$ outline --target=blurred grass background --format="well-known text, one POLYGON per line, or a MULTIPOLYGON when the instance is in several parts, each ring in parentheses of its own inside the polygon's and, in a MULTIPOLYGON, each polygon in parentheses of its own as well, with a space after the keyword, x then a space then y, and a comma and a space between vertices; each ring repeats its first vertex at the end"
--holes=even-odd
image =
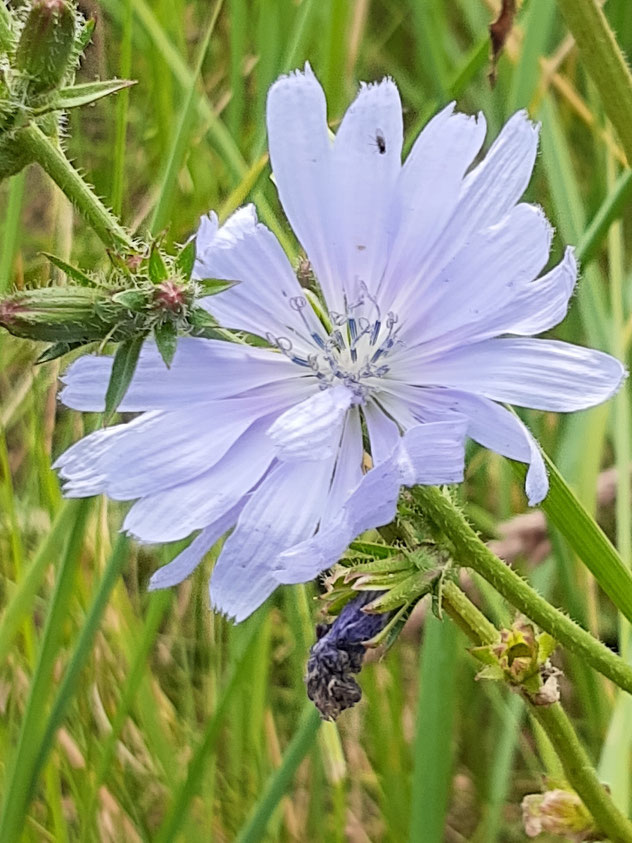
MULTIPOLYGON (((465 640, 449 623, 415 617, 384 661, 366 666, 361 678, 365 699, 337 723, 320 726, 304 697, 303 670, 313 635, 313 589, 283 589, 251 619, 236 628, 208 612, 207 581, 210 561, 176 591, 146 594, 148 575, 180 548, 143 549, 116 535, 123 509, 103 500, 63 503, 50 460, 99 421, 63 409, 56 403, 58 364, 33 369, 37 347, 2 335, 0 350, 0 794, 13 775, 25 821, 10 841, 385 841, 522 841, 521 796, 539 790, 542 776, 560 773, 545 740, 525 718, 521 701, 492 684, 476 683, 465 640), (11 769, 18 742, 23 763, 16 778, 11 769)), ((543 205, 558 231, 551 262, 558 260, 565 243, 580 244, 584 274, 568 318, 554 335, 608 350, 627 360, 631 334, 630 239, 617 215, 630 195, 631 180, 617 141, 551 0, 524 0, 499 67, 495 89, 488 84, 489 26, 498 5, 478 0, 224 0, 220 8, 205 0, 105 0, 81 3, 99 21, 80 78, 119 76, 138 79, 139 85, 71 116, 68 153, 129 225, 181 242, 195 230, 199 215, 214 207, 224 216, 250 198, 293 256, 298 254, 269 178, 264 124, 266 91, 276 76, 309 60, 326 89, 333 128, 362 81, 392 75, 402 94, 409 145, 430 115, 454 97, 466 112, 485 111, 491 140, 511 113, 522 106, 543 123, 541 151, 527 198, 543 205)), ((607 406, 566 419, 536 412, 524 416, 591 513, 597 511, 597 475, 606 466, 619 466, 616 502, 598 510, 626 563, 631 564, 630 461, 630 388, 607 406)), ((35 166, 1 186, 0 289, 47 281, 51 269, 38 252, 48 250, 88 268, 106 263, 102 247, 43 174, 35 166)), ((564 703, 620 807, 630 809, 632 707, 579 660, 565 656, 564 703)), ((561 538, 552 534, 552 549, 539 565, 524 557, 517 564, 543 592, 611 645, 626 651, 628 633, 561 538)), ((525 509, 524 497, 507 462, 472 446, 465 492, 469 515, 486 538, 494 538, 498 523, 525 509)), ((623 49, 632 52, 630 0, 608 0, 605 8, 623 49)), ((506 623, 509 610, 478 580, 472 586, 490 617, 506 623)))

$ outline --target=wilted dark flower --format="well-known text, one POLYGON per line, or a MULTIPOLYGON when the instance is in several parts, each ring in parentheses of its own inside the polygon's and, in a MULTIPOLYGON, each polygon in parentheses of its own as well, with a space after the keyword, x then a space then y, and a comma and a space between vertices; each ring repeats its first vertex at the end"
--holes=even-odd
POLYGON ((306 682, 308 696, 315 704, 324 720, 335 720, 343 710, 352 707, 360 701, 362 692, 353 675, 360 673, 366 649, 366 644, 386 626, 393 613, 377 614, 368 614, 362 609, 377 596, 379 592, 364 592, 345 605, 340 614, 332 624, 321 624, 317 629, 318 640, 312 647, 307 665, 306 682))

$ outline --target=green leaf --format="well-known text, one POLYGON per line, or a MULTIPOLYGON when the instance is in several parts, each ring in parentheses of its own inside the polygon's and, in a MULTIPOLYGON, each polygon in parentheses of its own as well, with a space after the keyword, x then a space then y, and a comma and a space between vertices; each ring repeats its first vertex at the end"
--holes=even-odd
POLYGON ((189 279, 192 273, 195 261, 196 253, 196 241, 193 237, 188 243, 184 245, 182 249, 177 256, 175 262, 176 269, 186 278, 189 279))
POLYGON ((430 614, 425 622, 419 676, 419 692, 413 753, 414 763, 412 782, 409 842, 423 839, 424 843, 444 843, 446 818, 454 770, 457 701, 460 695, 457 683, 460 639, 455 624, 438 621, 430 614))
POLYGON ((67 109, 79 107, 92 103, 104 97, 136 84, 135 80, 113 79, 75 85, 60 89, 54 103, 55 109, 67 109))
POLYGON ((113 301, 134 312, 141 312, 147 305, 147 295, 139 290, 124 290, 112 296, 112 301, 113 301))
POLYGON ((4 799, 0 816, 0 839, 4 841, 19 841, 24 826, 31 793, 29 786, 36 768, 40 745, 45 730, 46 720, 43 716, 51 690, 55 685, 54 673, 64 642, 64 621, 68 618, 75 592, 76 575, 82 555, 81 550, 91 502, 84 499, 74 510, 76 519, 56 567, 57 571, 55 589, 49 604, 34 672, 30 685, 26 708, 22 717, 20 732, 15 750, 10 758, 5 760, 6 767, 3 788, 4 799))
POLYGON ((257 843, 265 838, 268 824, 281 799, 291 783, 297 768, 314 744, 321 722, 318 712, 310 704, 304 710, 296 731, 285 752, 280 766, 269 778, 265 787, 249 818, 236 837, 237 843, 257 843))
POLYGON ((177 345, 177 331, 172 322, 165 322, 154 327, 154 336, 158 349, 167 368, 170 368, 172 362, 174 357, 177 345))
POLYGON ((154 284, 158 284, 166 280, 169 276, 169 272, 160 252, 157 247, 153 245, 148 262, 148 271, 150 279, 154 284))
POLYGON ((75 281, 81 285, 91 287, 95 286, 95 282, 85 273, 81 270, 68 264, 67 262, 56 256, 46 252, 40 253, 51 263, 75 281))
POLYGON ((122 342, 118 347, 114 359, 111 374, 106 393, 105 404, 105 423, 108 423, 120 404, 132 380, 145 337, 141 336, 122 342))
POLYGON ((223 292, 239 283, 239 281, 235 281, 214 279, 204 279, 195 281, 199 289, 198 298, 214 295, 223 292))
POLYGON ((124 565, 128 560, 128 552, 129 538, 120 534, 84 622, 71 658, 67 666, 50 712, 46 720, 46 729, 39 745, 38 752, 31 776, 30 793, 35 792, 38 777, 45 763, 53 745, 57 731, 63 723, 64 717, 75 695, 82 671, 91 654, 91 650, 110 596, 124 565))
MULTIPOLYGON (((632 575, 626 567, 611 542, 576 497, 548 456, 543 453, 549 476, 550 487, 549 492, 541 505, 549 520, 560 532, 573 550, 595 577, 600 586, 626 618, 632 622, 632 575)), ((524 463, 512 462, 515 472, 524 480, 527 468, 524 463)))
POLYGON ((56 342, 46 348, 38 357, 35 362, 39 364, 50 362, 85 344, 81 342, 56 342))

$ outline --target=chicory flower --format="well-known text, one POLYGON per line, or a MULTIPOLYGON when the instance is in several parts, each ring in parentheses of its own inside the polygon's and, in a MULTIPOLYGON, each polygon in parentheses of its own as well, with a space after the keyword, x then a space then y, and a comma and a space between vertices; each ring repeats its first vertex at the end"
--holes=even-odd
MULTIPOLYGON (((539 449, 525 425, 502 403, 567 412, 598 404, 614 394, 625 373, 620 363, 604 353, 530 335, 548 330, 563 318, 576 280, 577 266, 570 248, 560 264, 539 279, 549 256, 552 230, 540 208, 518 202, 528 183, 536 156, 538 131, 522 111, 509 120, 483 160, 474 166, 485 137, 485 120, 455 113, 452 104, 428 122, 402 166, 402 112, 397 88, 390 79, 362 87, 333 139, 327 127, 325 94, 309 67, 280 79, 270 89, 267 113, 270 157, 281 204, 307 256, 322 298, 315 308, 273 233, 258 221, 252 205, 239 209, 221 227, 213 214, 200 221, 194 275, 241 282, 204 304, 223 326, 257 336, 259 346, 182 337, 169 371, 148 343, 120 410, 143 413, 130 423, 96 431, 69 449, 57 462, 69 496, 105 493, 115 499, 137 499, 123 527, 144 542, 168 542, 201 531, 185 551, 152 577, 150 588, 170 586, 189 576, 212 544, 233 527, 215 566, 210 584, 212 606, 239 621, 258 607, 279 584, 307 581, 334 563, 356 534, 393 520, 401 485, 454 483, 462 479, 465 433, 489 449, 530 464, 525 488, 532 505, 546 496, 547 476, 539 449)), ((101 412, 112 363, 108 357, 83 357, 69 368, 61 398, 69 407, 101 412)))

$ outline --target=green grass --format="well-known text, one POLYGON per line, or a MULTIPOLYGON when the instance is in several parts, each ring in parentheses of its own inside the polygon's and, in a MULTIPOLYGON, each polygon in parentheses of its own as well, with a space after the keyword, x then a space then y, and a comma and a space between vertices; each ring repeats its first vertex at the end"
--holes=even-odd
MULTIPOLYGON (((254 616, 236 628, 208 612, 207 580, 212 560, 176 591, 150 594, 145 590, 151 572, 177 551, 139 547, 116 536, 125 507, 101 501, 63 502, 50 462, 99 420, 67 411, 55 402, 57 363, 32 370, 39 348, 3 335, 0 339, 0 791, 0 840, 8 841, 354 841, 521 842, 521 796, 539 790, 542 774, 559 772, 546 740, 526 717, 518 698, 493 685, 476 682, 464 640, 446 621, 424 627, 418 613, 383 661, 368 664, 361 677, 365 700, 335 726, 321 726, 306 702, 303 673, 312 633, 314 587, 281 590, 254 616)), ((549 0, 525 0, 492 91, 487 80, 487 29, 492 13, 484 0, 459 0, 455 3, 384 0, 223 0, 100 0, 96 33, 80 74, 84 80, 117 75, 137 79, 139 85, 72 115, 68 152, 129 226, 183 243, 210 207, 224 215, 249 200, 294 258, 298 249, 279 207, 266 158, 265 97, 273 78, 309 60, 327 90, 331 126, 336 126, 360 81, 393 75, 404 99, 407 148, 429 115, 455 96, 464 111, 485 111, 492 137, 513 110, 524 106, 543 123, 542 148, 527 198, 542 205, 557 229, 555 260, 566 243, 580 244, 583 276, 569 316, 554 336, 611 351, 628 361, 632 324, 630 205, 632 181, 597 94, 575 53, 557 61, 567 32, 549 0)), ((616 558, 606 537, 586 526, 596 510, 606 535, 628 567, 632 562, 629 474, 631 439, 630 386, 609 407, 568 418, 535 412, 524 415, 587 512, 583 533, 568 529, 556 506, 568 493, 557 481, 548 507, 555 530, 549 557, 536 567, 527 559, 517 563, 538 589, 613 646, 628 652, 629 627, 580 559, 603 577, 605 559, 616 558), (597 473, 610 465, 618 467, 617 503, 597 508, 595 495, 597 473)), ((41 172, 33 168, 1 185, 0 288, 47 280, 49 267, 39 253, 48 250, 87 269, 107 264, 102 247, 41 172)), ((620 807, 630 811, 630 703, 577 659, 562 657, 565 707, 620 807)), ((479 530, 490 539, 498 521, 526 509, 520 479, 502 459, 471 447, 465 495, 479 530)), ((632 53, 628 0, 611 0, 605 5, 625 50, 632 53)), ((477 579, 472 592, 490 618, 507 622, 507 606, 477 579)), ((613 564, 601 580, 627 612, 627 596, 613 564)))

